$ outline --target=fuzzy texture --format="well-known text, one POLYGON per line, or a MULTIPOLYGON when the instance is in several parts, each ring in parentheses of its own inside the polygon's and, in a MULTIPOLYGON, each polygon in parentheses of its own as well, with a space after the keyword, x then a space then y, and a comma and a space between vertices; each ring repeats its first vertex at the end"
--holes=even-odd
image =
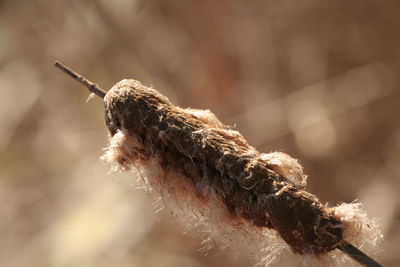
POLYGON ((262 154, 248 144, 242 136, 224 125, 209 110, 182 109, 171 104, 166 97, 134 80, 123 80, 115 85, 105 96, 106 122, 110 136, 110 145, 105 153, 105 159, 118 165, 122 170, 139 170, 145 186, 158 197, 162 203, 174 210, 176 217, 186 225, 191 225, 205 235, 206 241, 212 240, 222 247, 233 247, 251 256, 266 265, 272 263, 281 250, 288 247, 296 254, 309 255, 304 259, 322 259, 337 247, 344 238, 350 240, 366 236, 367 216, 354 204, 347 204, 334 208, 321 204, 317 198, 304 190, 306 179, 302 168, 295 159, 283 153, 262 154), (352 209, 353 215, 349 215, 348 209, 352 209))

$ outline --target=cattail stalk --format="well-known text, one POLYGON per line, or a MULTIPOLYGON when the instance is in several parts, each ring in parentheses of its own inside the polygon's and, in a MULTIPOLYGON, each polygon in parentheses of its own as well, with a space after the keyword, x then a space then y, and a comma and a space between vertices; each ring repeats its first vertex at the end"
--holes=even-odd
MULTIPOLYGON (((142 169, 146 186, 153 192, 168 206, 174 208, 178 218, 195 226, 202 232, 222 246, 236 246, 240 244, 247 248, 251 246, 257 250, 264 251, 272 255, 249 251, 258 259, 262 258, 265 264, 271 263, 285 242, 294 253, 302 255, 310 255, 317 261, 336 251, 341 250, 364 266, 380 266, 378 263, 349 243, 347 239, 362 240, 366 234, 376 237, 377 230, 368 228, 372 222, 368 220, 364 212, 353 204, 347 204, 337 207, 330 207, 321 203, 318 198, 304 190, 306 177, 301 166, 296 160, 285 154, 277 152, 268 154, 262 154, 249 144, 239 132, 230 129, 219 121, 210 111, 183 109, 174 105, 165 97, 155 90, 145 86, 134 80, 122 80, 106 93, 91 82, 57 62, 56 66, 82 83, 97 95, 104 98, 105 108, 105 118, 110 138, 110 145, 104 157, 124 170, 142 169)), ((373 247, 377 238, 370 238, 373 247)))

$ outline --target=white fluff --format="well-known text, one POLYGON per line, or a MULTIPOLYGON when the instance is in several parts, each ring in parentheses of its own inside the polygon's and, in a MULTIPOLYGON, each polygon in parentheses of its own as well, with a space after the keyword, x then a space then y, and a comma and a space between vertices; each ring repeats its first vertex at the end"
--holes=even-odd
MULTIPOLYGON (((187 229, 196 230, 204 237, 204 244, 208 246, 211 242, 223 249, 231 249, 234 255, 242 253, 252 257, 256 265, 268 266, 276 261, 278 256, 283 249, 289 249, 288 245, 280 238, 276 231, 261 227, 257 227, 243 219, 232 219, 223 204, 205 184, 201 191, 207 197, 206 201, 198 198, 192 184, 189 184, 188 179, 178 172, 160 167, 158 158, 145 159, 140 152, 143 148, 134 136, 127 136, 119 130, 110 140, 110 145, 105 150, 103 160, 113 164, 115 169, 136 171, 139 179, 147 190, 152 193, 158 205, 164 206, 172 210, 174 215, 187 229)), ((370 220, 359 202, 349 204, 343 204, 333 208, 335 213, 343 220, 345 239, 368 254, 373 255, 382 236, 378 229, 378 222, 374 219, 370 220)), ((306 177, 300 164, 294 159, 283 153, 276 152, 269 154, 262 154, 263 158, 275 167, 275 171, 286 177, 294 183, 305 186, 306 182, 306 177)), ((334 250, 323 256, 303 255, 303 266, 354 266, 355 262, 339 250, 334 250)))

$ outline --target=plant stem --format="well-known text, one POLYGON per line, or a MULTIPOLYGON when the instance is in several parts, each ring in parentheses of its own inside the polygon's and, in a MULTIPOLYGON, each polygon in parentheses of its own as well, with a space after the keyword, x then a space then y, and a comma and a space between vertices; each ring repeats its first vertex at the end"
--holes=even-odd
POLYGON ((102 98, 104 98, 106 94, 106 92, 97 85, 90 81, 86 78, 80 75, 64 65, 58 61, 55 61, 54 66, 66 73, 74 79, 79 82, 86 86, 91 92, 98 96, 102 98))
POLYGON ((374 260, 354 246, 346 241, 342 241, 340 245, 337 248, 359 263, 364 266, 371 267, 383 267, 379 263, 374 260))

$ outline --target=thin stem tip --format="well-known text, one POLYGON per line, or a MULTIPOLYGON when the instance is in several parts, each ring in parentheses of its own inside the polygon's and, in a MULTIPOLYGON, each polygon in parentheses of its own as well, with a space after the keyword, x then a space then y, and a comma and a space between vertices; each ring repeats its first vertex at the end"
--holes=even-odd
POLYGON ((346 241, 343 241, 337 248, 342 251, 350 257, 362 265, 368 267, 382 267, 382 265, 381 265, 373 259, 367 255, 351 244, 346 241))
POLYGON ((86 78, 80 75, 64 65, 60 62, 55 60, 54 65, 54 66, 66 73, 71 77, 84 85, 93 93, 98 96, 102 98, 104 98, 106 94, 106 92, 97 85, 90 81, 86 78))

